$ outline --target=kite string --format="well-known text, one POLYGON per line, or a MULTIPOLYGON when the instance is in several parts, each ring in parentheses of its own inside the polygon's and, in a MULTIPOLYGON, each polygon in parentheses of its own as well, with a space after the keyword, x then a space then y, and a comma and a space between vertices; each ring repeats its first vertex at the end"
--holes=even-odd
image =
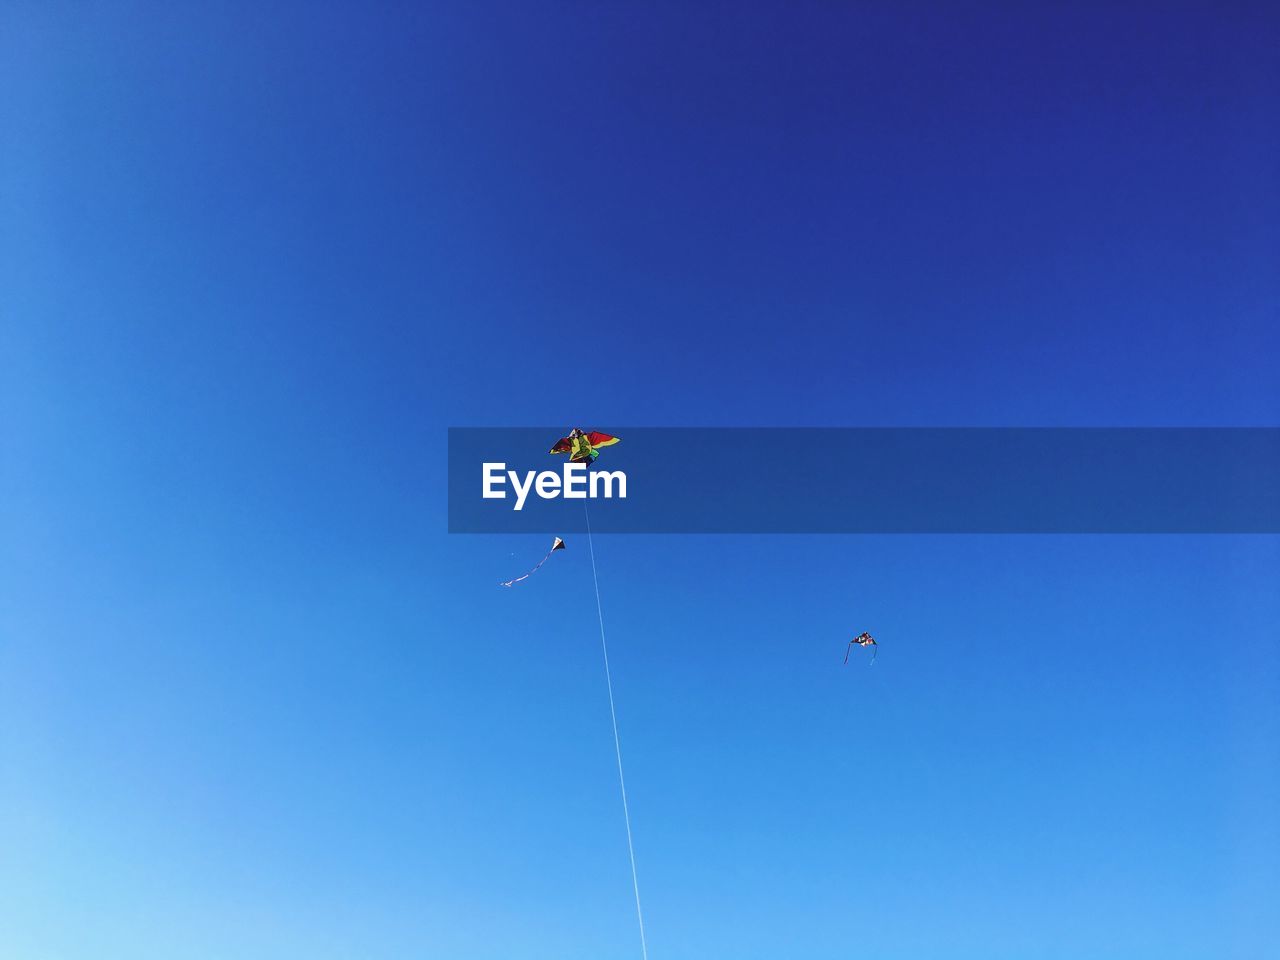
POLYGON ((641 939, 642 957, 647 960, 647 946, 642 915, 634 850, 618 729, 600 595, 591 529, 587 505, 584 500, 584 508, 595 591, 602 649, 606 678, 621 796, 623 808, 638 924, 641 939))

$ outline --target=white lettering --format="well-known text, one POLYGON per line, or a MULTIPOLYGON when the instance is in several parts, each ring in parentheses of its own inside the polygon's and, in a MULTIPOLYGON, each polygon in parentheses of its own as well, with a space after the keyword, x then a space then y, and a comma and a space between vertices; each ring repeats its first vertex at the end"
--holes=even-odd
POLYGON ((534 482, 535 475, 535 471, 529 470, 526 475, 526 480, 523 486, 520 483, 518 475, 515 471, 508 471, 508 474, 511 479, 512 485, 517 495, 517 501, 514 507, 515 512, 522 510, 525 500, 534 482))
POLYGON ((523 475, 514 470, 506 470, 505 462, 484 462, 482 466, 482 498, 487 499, 507 499, 505 485, 509 482, 515 493, 514 511, 522 511, 531 490, 535 490, 541 499, 551 499, 626 498, 626 474, 622 471, 606 471, 588 472, 587 465, 580 463, 566 463, 561 474, 551 470, 543 471, 528 470, 523 475))
POLYGON ((603 497, 608 498, 614 497, 614 481, 617 480, 619 498, 626 499, 626 474, 621 471, 598 471, 591 475, 591 498, 600 498, 599 486, 603 486, 604 490, 603 497))
POLYGON ((564 466, 564 486, 563 495, 565 499, 587 499, 587 493, 586 466, 581 463, 569 463, 564 466))
POLYGON ((536 489, 539 496, 543 499, 553 499, 559 494, 561 482, 560 475, 550 471, 544 471, 537 476, 536 489))
POLYGON ((494 463, 487 462, 483 465, 483 498, 490 499, 496 498, 505 500, 506 494, 505 490, 496 490, 494 486, 506 483, 504 473, 506 464, 502 462, 494 463))

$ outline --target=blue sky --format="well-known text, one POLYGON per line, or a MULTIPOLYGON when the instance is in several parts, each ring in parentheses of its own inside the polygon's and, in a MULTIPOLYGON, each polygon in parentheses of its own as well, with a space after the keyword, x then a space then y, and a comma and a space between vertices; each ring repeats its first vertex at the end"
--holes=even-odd
MULTIPOLYGON (((446 535, 444 429, 451 425, 1275 425, 1279 414, 1277 16, 1263 4, 1094 6, 790 5, 82 5, 10 3, 0 20, 0 644, 0 954, 29 958, 612 958, 638 955, 589 577, 578 543, 518 592, 493 586, 540 557, 544 538, 446 535)), ((609 537, 597 541, 652 957, 1254 958, 1280 937, 1271 906, 1280 887, 1280 604, 1276 537, 609 537), (884 642, 876 668, 839 666, 846 638, 868 628, 884 642)))

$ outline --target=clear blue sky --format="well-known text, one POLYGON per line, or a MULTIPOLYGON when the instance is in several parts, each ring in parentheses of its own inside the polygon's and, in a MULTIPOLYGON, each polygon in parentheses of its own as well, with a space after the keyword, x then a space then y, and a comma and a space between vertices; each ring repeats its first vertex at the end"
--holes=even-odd
MULTIPOLYGON (((494 586, 540 556, 544 538, 446 535, 443 449, 447 425, 1273 425, 1280 421, 1278 17, 1270 4, 699 4, 10 4, 0 11, 0 801, 0 956, 36 960, 605 959, 638 957, 631 894, 585 553, 577 542, 520 591, 494 586)), ((1276 537, 609 537, 597 542, 652 958, 953 960, 1259 958, 1280 939, 1280 604, 1276 537), (869 628, 883 641, 877 667, 839 665, 849 634, 869 628)))

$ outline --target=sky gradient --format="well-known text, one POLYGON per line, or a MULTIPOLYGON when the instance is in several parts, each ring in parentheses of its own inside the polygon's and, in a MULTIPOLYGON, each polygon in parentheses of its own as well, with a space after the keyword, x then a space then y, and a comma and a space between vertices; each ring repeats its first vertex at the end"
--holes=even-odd
MULTIPOLYGON (((579 537, 519 590, 495 586, 537 562, 545 537, 447 535, 445 436, 448 426, 1272 426, 1280 422, 1278 16, 1267 4, 1092 5, 790 4, 13 4, 0 16, 0 545, 0 956, 39 960, 437 958, 609 960, 639 956, 586 552, 579 537)), ((1254 959, 1280 939, 1273 906, 1280 888, 1280 540, 1271 536, 612 536, 595 540, 652 958, 1254 959), (848 637, 868 629, 883 643, 876 666, 839 664, 848 637)), ((818 468, 820 451, 761 450, 818 468)))

